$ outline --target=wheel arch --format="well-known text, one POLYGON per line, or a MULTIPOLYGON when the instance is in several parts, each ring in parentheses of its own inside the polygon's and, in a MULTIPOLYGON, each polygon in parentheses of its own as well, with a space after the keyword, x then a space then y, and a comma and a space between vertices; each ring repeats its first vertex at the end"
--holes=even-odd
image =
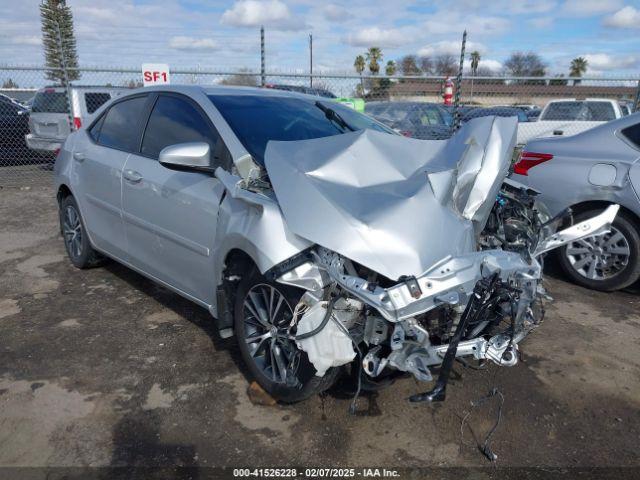
MULTIPOLYGON (((593 210, 603 210, 616 202, 605 200, 592 200, 581 202, 571 206, 574 215, 593 210)), ((627 219, 631 220, 640 233, 640 217, 637 213, 623 205, 620 205, 620 211, 627 219)))

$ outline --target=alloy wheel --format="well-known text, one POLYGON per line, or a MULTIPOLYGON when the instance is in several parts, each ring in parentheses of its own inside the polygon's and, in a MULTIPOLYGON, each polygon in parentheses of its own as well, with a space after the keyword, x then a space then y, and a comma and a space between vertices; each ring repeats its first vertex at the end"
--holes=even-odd
POLYGON ((293 316, 293 310, 281 291, 269 284, 257 284, 252 287, 246 295, 243 302, 244 336, 251 358, 265 376, 272 382, 289 385, 293 385, 297 382, 296 373, 299 365, 300 353, 295 344, 289 337, 289 332, 293 316))
POLYGON ((79 214, 73 206, 67 205, 64 211, 63 228, 64 241, 68 251, 73 257, 77 258, 82 255, 82 227, 79 214))
POLYGON ((582 276, 590 280, 603 281, 616 276, 626 268, 629 262, 631 252, 628 240, 617 228, 611 226, 611 231, 607 234, 583 238, 568 245, 565 251, 566 256, 573 269, 582 276))

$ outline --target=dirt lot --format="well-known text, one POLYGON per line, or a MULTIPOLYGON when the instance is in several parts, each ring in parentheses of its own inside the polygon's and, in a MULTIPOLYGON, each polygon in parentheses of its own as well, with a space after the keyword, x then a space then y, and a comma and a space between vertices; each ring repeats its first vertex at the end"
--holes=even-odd
MULTIPOLYGON (((488 463, 473 446, 460 446, 460 424, 472 401, 486 394, 495 382, 505 397, 502 422, 492 441, 500 466, 640 466, 637 446, 640 439, 640 319, 638 287, 623 293, 607 294, 588 291, 564 282, 559 275, 549 278, 547 286, 556 301, 548 306, 545 324, 523 344, 524 361, 515 367, 477 371, 460 369, 463 378, 451 384, 446 404, 408 404, 407 396, 426 389, 407 377, 375 396, 360 399, 361 415, 348 415, 349 399, 337 391, 293 406, 253 406, 246 393, 248 382, 233 342, 219 339, 207 312, 115 263, 88 271, 75 270, 66 259, 59 234, 53 193, 47 189, 18 190, 9 188, 0 191, 0 466, 115 466, 131 465, 266 466, 305 465, 346 466, 484 466, 488 463)), ((496 401, 475 410, 469 422, 480 436, 495 422, 496 401)), ((472 444, 471 432, 465 431, 465 443, 472 444)))

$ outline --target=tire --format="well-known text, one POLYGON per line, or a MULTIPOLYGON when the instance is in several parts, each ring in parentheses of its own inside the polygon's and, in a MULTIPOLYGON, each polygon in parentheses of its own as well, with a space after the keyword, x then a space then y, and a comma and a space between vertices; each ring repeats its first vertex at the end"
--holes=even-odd
MULTIPOLYGON (((288 403, 300 402, 333 386, 339 372, 339 368, 331 368, 321 377, 315 375, 316 371, 308 359, 307 354, 296 347, 295 342, 280 336, 273 340, 273 332, 283 334, 293 315, 293 311, 304 291, 295 288, 268 281, 254 269, 251 273, 244 276, 239 283, 234 302, 234 329, 242 357, 251 374, 264 390, 279 402, 288 403), (279 308, 273 308, 275 329, 270 321, 271 329, 267 330, 264 323, 257 320, 257 305, 266 305, 265 296, 269 299, 273 291, 274 304, 278 304, 278 298, 283 297, 279 308), (246 338, 254 338, 249 343, 246 338)), ((264 315, 271 317, 263 308, 264 315)))
POLYGON ((82 269, 90 268, 96 266, 101 263, 102 258, 98 252, 93 249, 86 233, 85 225, 74 197, 71 194, 61 199, 59 212, 60 226, 66 251, 71 263, 76 267, 82 269))
MULTIPOLYGON (((558 258, 561 268, 574 283, 591 289, 603 291, 613 291, 625 288, 637 281, 640 276, 640 236, 638 228, 634 222, 627 214, 620 212, 613 221, 611 233, 596 237, 589 237, 578 242, 573 242, 560 248, 558 252, 558 258), (614 254, 612 248, 619 254, 614 254), (595 261, 596 267, 591 266, 595 261)), ((576 223, 588 219, 602 212, 597 210, 593 210, 578 214, 575 218, 576 223)))

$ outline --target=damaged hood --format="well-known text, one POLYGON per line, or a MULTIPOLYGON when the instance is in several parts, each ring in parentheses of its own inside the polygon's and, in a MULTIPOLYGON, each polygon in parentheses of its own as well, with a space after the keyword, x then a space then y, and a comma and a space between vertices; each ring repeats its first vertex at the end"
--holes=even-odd
POLYGON ((403 276, 419 276, 446 256, 463 254, 475 250, 476 235, 483 228, 503 179, 507 174, 515 142, 517 122, 514 118, 483 117, 468 122, 448 141, 423 141, 367 130, 317 139, 287 142, 269 141, 265 154, 265 166, 289 229, 296 234, 353 260, 390 279, 397 280, 403 276))

